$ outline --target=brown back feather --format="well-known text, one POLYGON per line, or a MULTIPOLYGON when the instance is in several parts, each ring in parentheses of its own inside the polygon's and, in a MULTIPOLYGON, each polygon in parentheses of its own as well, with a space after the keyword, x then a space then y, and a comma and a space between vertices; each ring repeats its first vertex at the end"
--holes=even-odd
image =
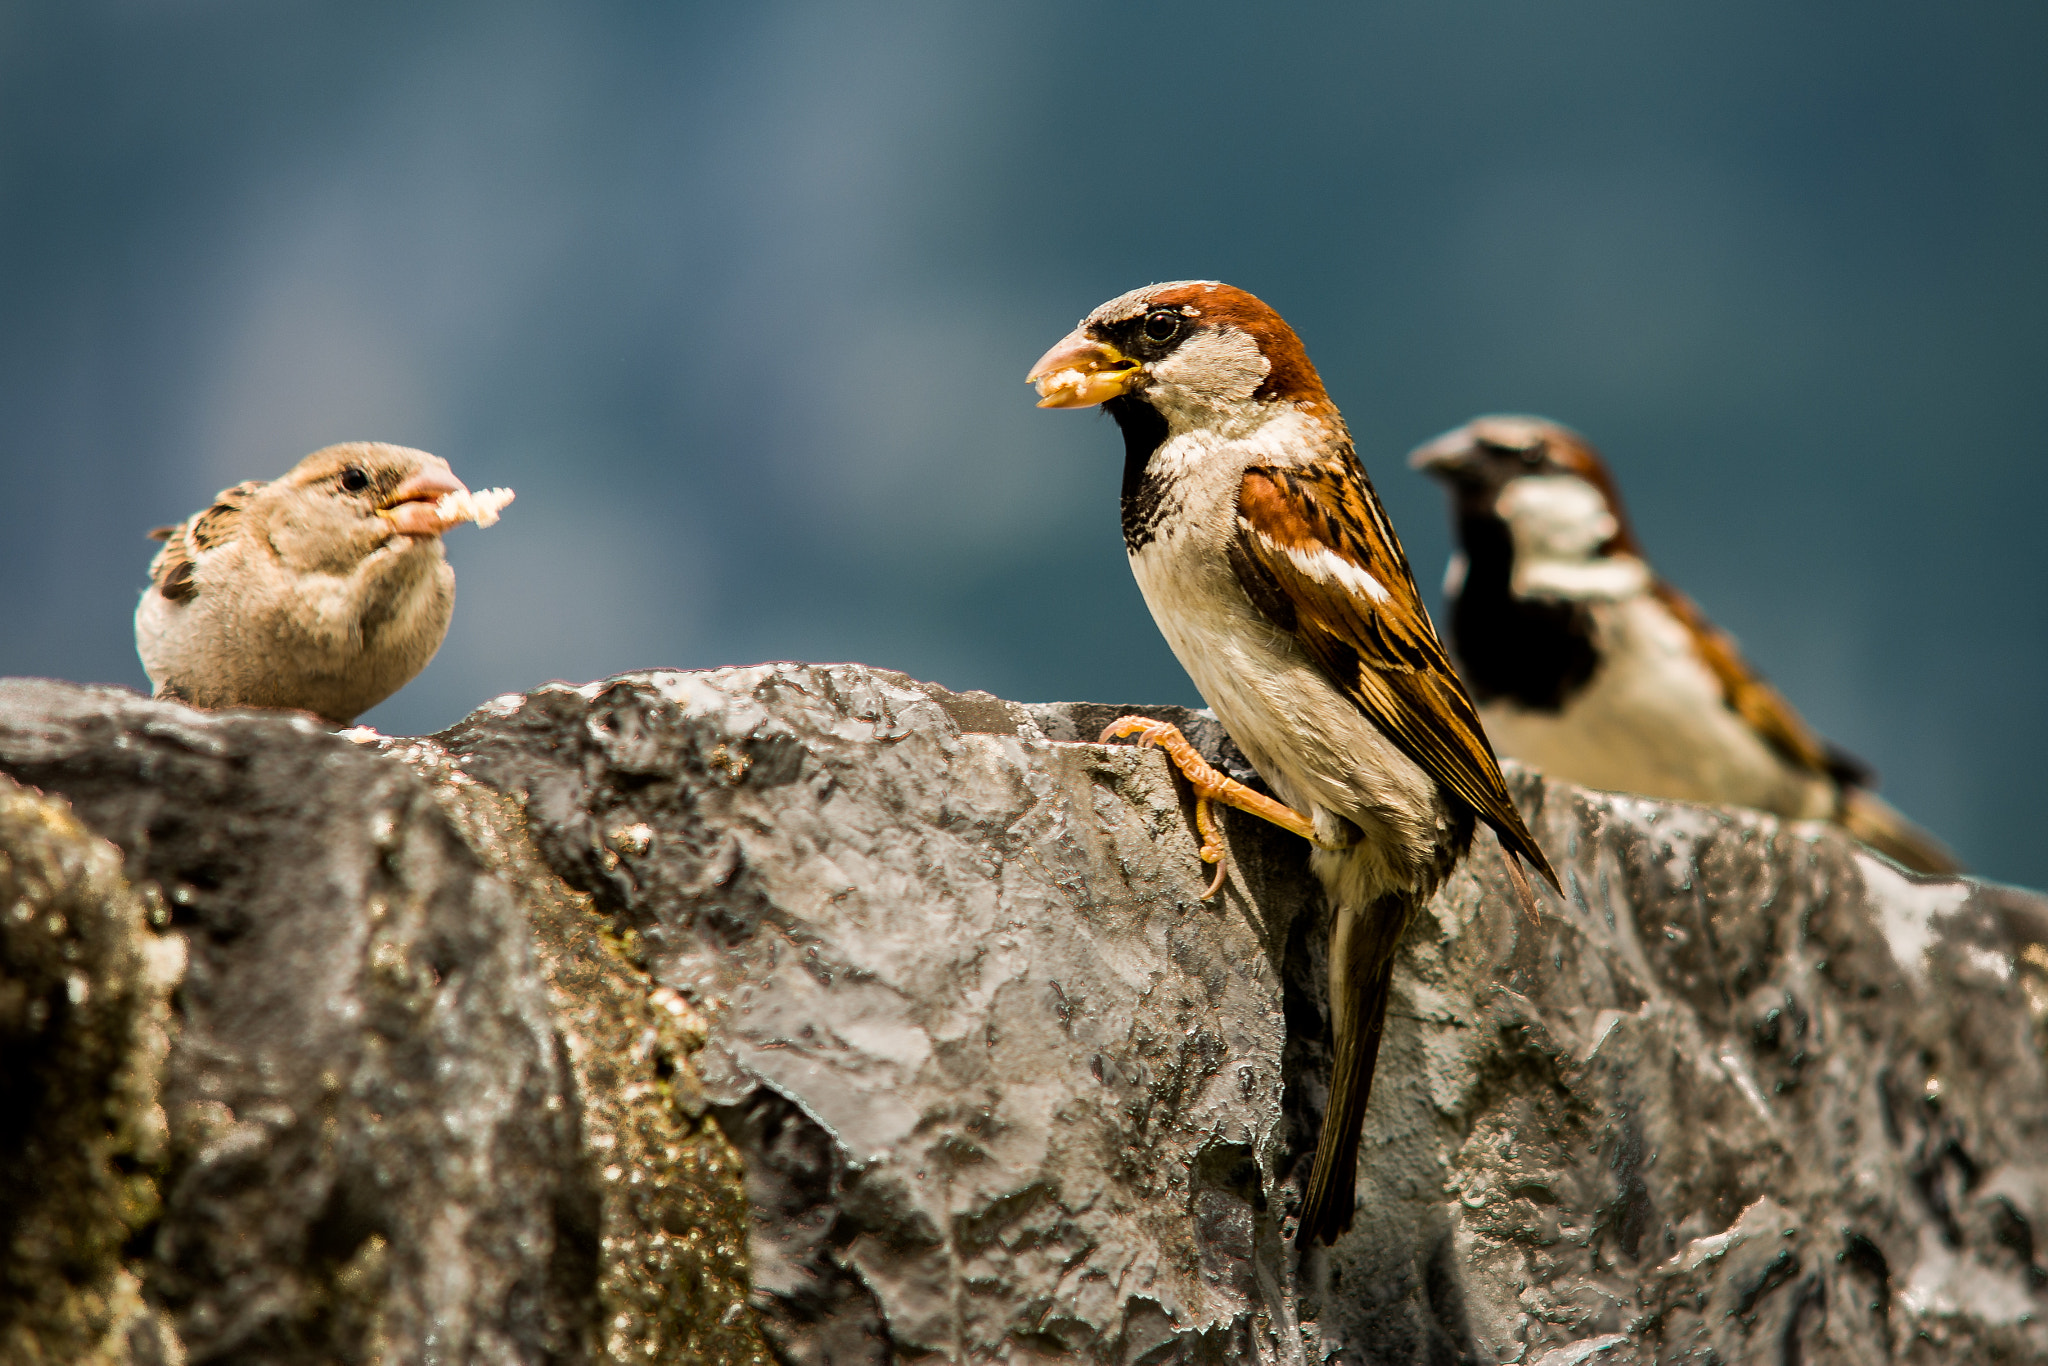
POLYGON ((1399 542, 1348 445, 1341 456, 1304 468, 1252 467, 1243 475, 1238 502, 1238 533, 1229 558, 1256 606, 1277 625, 1292 632, 1332 682, 1414 762, 1471 806, 1511 853, 1524 858, 1555 888, 1560 880, 1516 809, 1478 715, 1434 629, 1399 542), (1387 600, 1377 601, 1334 579, 1317 576, 1296 563, 1289 550, 1308 555, 1327 549, 1382 585, 1387 600))
POLYGON ((194 579, 196 555, 228 542, 238 530, 243 510, 252 496, 266 486, 267 481, 247 481, 220 492, 211 506, 179 526, 153 529, 149 536, 166 542, 151 564, 151 584, 164 598, 177 603, 196 596, 199 589, 194 579))
MULTIPOLYGON (((1834 748, 1813 731, 1785 698, 1745 659, 1732 635, 1715 625, 1687 595, 1659 578, 1651 590, 1690 633, 1697 654, 1722 686, 1725 703, 1786 761, 1809 772, 1841 782, 1868 786, 1875 778, 1865 764, 1834 748)), ((1509 419, 1540 430, 1548 462, 1590 482, 1600 491, 1618 526, 1616 535, 1602 548, 1605 554, 1624 553, 1648 562, 1607 462, 1581 433, 1545 420, 1509 419)))
MULTIPOLYGON (((1733 637, 1713 623, 1696 604, 1675 587, 1659 579, 1653 583, 1652 592, 1690 632, 1697 655, 1721 684, 1726 704, 1787 761, 1810 772, 1842 779, 1839 769, 1855 763, 1833 751, 1813 731, 1788 701, 1746 661, 1733 637)), ((1867 769, 1859 776, 1868 782, 1867 769)))

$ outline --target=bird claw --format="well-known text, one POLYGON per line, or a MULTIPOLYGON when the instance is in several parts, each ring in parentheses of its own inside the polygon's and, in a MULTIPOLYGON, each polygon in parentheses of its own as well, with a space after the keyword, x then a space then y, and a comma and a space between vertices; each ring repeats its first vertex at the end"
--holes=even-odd
POLYGON ((1201 859, 1218 867, 1203 900, 1213 898, 1223 888, 1228 866, 1225 849, 1212 812, 1216 801, 1252 814, 1315 842, 1312 824, 1296 811, 1235 781, 1208 764, 1174 724, 1142 716, 1128 715, 1116 719, 1102 732, 1099 743, 1135 736, 1138 746, 1160 748, 1192 786, 1196 799, 1196 824, 1202 838, 1201 859))
POLYGON ((1228 869, 1228 857, 1215 824, 1211 799, 1198 795, 1196 803, 1196 822, 1204 841, 1198 854, 1203 861, 1215 864, 1216 871, 1214 877, 1202 895, 1202 900, 1213 899, 1223 889, 1228 869))

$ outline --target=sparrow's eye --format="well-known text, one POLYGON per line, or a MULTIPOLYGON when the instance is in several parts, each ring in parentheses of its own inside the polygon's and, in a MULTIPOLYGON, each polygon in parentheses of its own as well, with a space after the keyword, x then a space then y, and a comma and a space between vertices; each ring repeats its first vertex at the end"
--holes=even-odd
POLYGON ((368 487, 370 480, 366 472, 359 466, 349 465, 343 470, 340 481, 342 489, 349 492, 358 492, 368 487))
POLYGON ((1528 466, 1533 467, 1540 465, 1545 457, 1545 448, 1539 444, 1522 449, 1520 453, 1523 463, 1528 466))
POLYGON ((1151 312, 1144 319, 1142 330, 1146 339, 1155 343, 1164 343, 1172 340, 1181 329, 1182 317, 1177 312, 1162 309, 1151 312))

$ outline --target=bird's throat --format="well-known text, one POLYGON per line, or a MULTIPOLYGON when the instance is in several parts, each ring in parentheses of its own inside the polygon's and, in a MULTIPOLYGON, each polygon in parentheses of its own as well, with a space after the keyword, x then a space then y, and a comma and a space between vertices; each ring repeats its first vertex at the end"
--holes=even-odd
POLYGON ((1491 516, 1461 517, 1459 532, 1468 563, 1464 583, 1450 605, 1453 642, 1476 700, 1484 702, 1503 697, 1533 710, 1557 712, 1589 682, 1598 664, 1591 613, 1580 603, 1515 597, 1511 587, 1515 551, 1505 523, 1491 516))
POLYGON ((1152 466, 1152 459, 1168 436, 1167 419, 1150 404, 1137 397, 1126 395, 1109 401, 1104 405, 1117 423, 1124 437, 1126 454, 1121 493, 1121 517, 1127 552, 1134 554, 1155 537, 1165 494, 1164 480, 1152 466))

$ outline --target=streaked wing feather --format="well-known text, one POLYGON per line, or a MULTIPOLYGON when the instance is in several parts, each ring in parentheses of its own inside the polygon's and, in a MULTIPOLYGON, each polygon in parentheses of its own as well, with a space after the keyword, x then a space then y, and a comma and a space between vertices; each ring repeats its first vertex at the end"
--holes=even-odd
POLYGON ((1673 586, 1658 579, 1652 587, 1657 598, 1678 618, 1692 637, 1698 655, 1721 684, 1726 704, 1786 760, 1807 771, 1859 786, 1875 786, 1875 776, 1866 765, 1818 737, 1786 699, 1747 662, 1733 637, 1713 623, 1689 597, 1673 586))
POLYGON ((1556 887, 1559 880, 1513 803, 1479 718, 1439 639, 1414 582, 1404 553, 1364 473, 1350 453, 1303 468, 1253 467, 1244 474, 1238 501, 1238 534, 1229 557, 1256 606, 1279 626, 1290 631, 1335 684, 1417 764, 1471 805, 1511 852, 1520 856, 1556 887))
POLYGON ((166 542, 151 562, 150 573, 152 586, 165 598, 178 603, 196 595, 199 589, 194 577, 198 559, 208 551, 227 542, 235 533, 248 500, 266 485, 267 481, 247 481, 220 492, 211 506, 178 526, 153 530, 150 535, 166 542))
POLYGON ((174 602, 182 602, 195 596, 197 589, 193 581, 194 563, 188 544, 188 524, 170 528, 163 545, 150 564, 151 586, 163 597, 174 602))

